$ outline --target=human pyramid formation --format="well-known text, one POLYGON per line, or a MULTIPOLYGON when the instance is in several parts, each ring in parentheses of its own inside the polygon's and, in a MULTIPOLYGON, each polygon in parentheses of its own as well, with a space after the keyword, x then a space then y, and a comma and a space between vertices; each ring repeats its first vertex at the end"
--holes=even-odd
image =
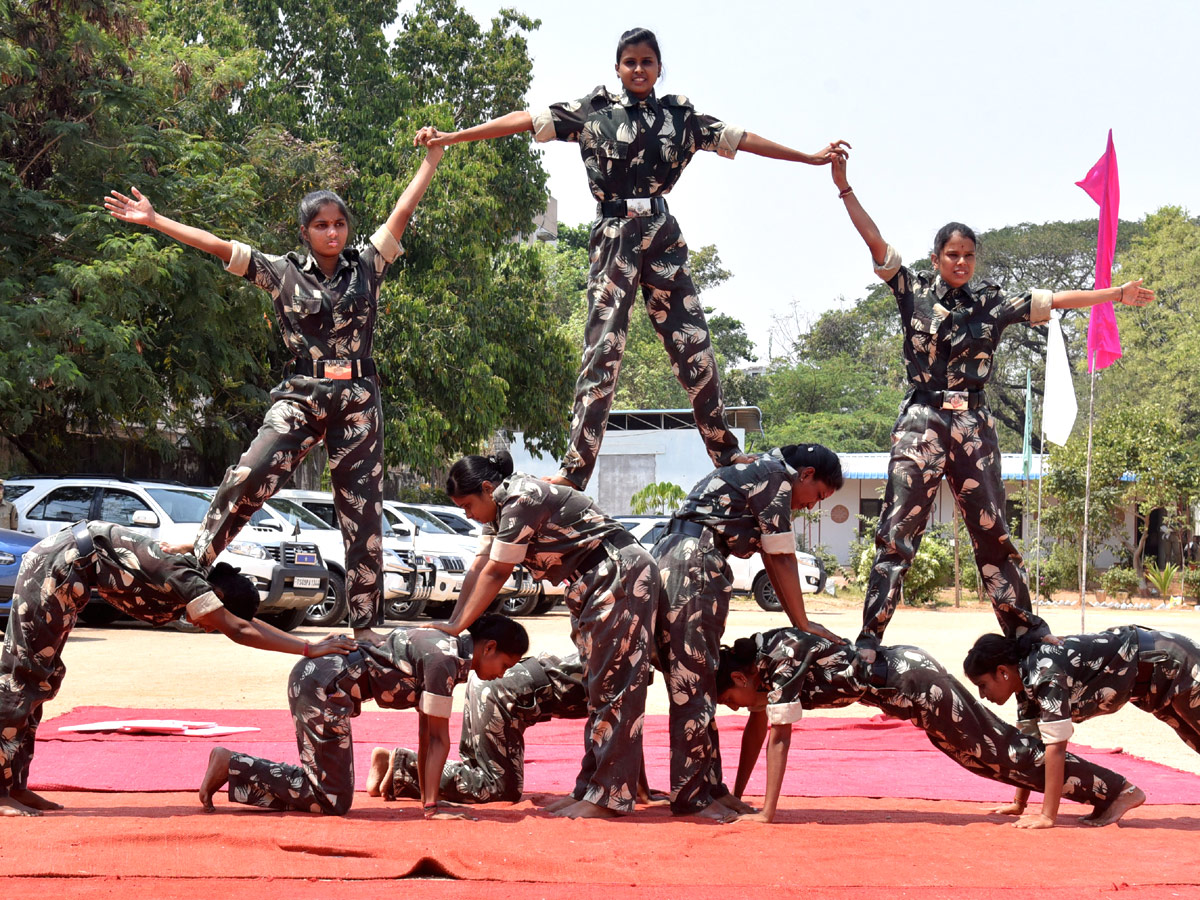
POLYGON ((352 807, 354 782, 350 724, 363 702, 418 711, 420 747, 374 750, 367 786, 371 796, 419 798, 426 818, 466 816, 444 804, 517 799, 522 792, 524 729, 549 717, 586 718, 583 759, 574 791, 548 808, 555 816, 592 817, 625 815, 643 798, 642 725, 652 664, 664 671, 670 702, 670 806, 677 815, 771 820, 777 808, 791 732, 803 710, 863 702, 920 725, 938 748, 975 773, 1016 787, 1014 803, 999 808, 1023 827, 1051 827, 1062 795, 1093 806, 1089 824, 1109 825, 1146 798, 1121 776, 1065 752, 1073 723, 1132 702, 1168 723, 1200 752, 1200 646, 1184 637, 1132 626, 1058 639, 1035 613, 1005 521, 997 440, 984 393, 996 344, 1005 326, 1046 322, 1052 308, 1080 308, 1111 300, 1141 306, 1154 298, 1138 281, 1099 291, 1001 293, 994 285, 972 285, 977 240, 968 226, 950 222, 934 237, 933 274, 913 273, 884 240, 847 181, 848 143, 839 140, 810 155, 696 112, 685 96, 654 94, 662 57, 652 32, 639 28, 622 34, 615 58, 621 93, 598 87, 581 100, 518 112, 454 133, 423 127, 414 139, 427 156, 388 218, 362 249, 347 248, 350 216, 340 197, 325 190, 304 197, 298 213, 306 255, 273 256, 161 216, 137 188, 104 199, 113 217, 149 227, 220 258, 228 270, 269 291, 292 360, 256 439, 223 479, 194 545, 163 546, 115 524, 83 522, 36 545, 22 564, 0 664, 0 813, 29 816, 61 807, 27 789, 37 724, 63 678, 62 648, 91 589, 134 617, 162 625, 180 616, 251 647, 301 655, 287 686, 300 752, 299 766, 214 748, 199 794, 206 810, 226 783, 230 802, 341 815, 352 807), (485 531, 450 621, 381 633, 382 414, 371 351, 380 281, 403 251, 399 242, 448 145, 520 133, 578 143, 597 205, 590 246, 589 313, 568 449, 557 476, 541 480, 514 472, 509 454, 463 457, 449 471, 446 491, 485 531), (760 455, 744 455, 726 425, 714 352, 687 265, 687 248, 665 198, 697 149, 732 158, 739 151, 830 168, 841 201, 898 303, 910 386, 893 435, 888 483, 861 632, 852 644, 807 618, 793 551, 792 510, 811 508, 843 484, 839 458, 821 445, 788 445, 760 455), (716 468, 694 487, 651 552, 583 495, 605 430, 636 290, 639 285, 716 468), (320 440, 329 450, 337 513, 347 550, 347 591, 353 635, 303 641, 255 619, 258 595, 247 578, 213 560, 320 440), (980 637, 964 665, 981 696, 999 704, 1018 694, 1020 729, 1000 720, 927 653, 915 647, 881 645, 941 479, 947 476, 972 536, 977 563, 1004 635, 980 637), (539 578, 570 581, 567 603, 578 654, 528 656, 528 637, 520 623, 484 613, 517 563, 539 578), (727 557, 760 554, 791 625, 720 646, 732 591, 727 557), (716 702, 751 709, 732 791, 722 774, 715 715, 716 702), (457 763, 447 764, 452 692, 473 670, 457 763), (740 798, 765 741, 768 787, 760 810, 740 798), (1024 813, 1029 791, 1045 795, 1040 813, 1024 813))

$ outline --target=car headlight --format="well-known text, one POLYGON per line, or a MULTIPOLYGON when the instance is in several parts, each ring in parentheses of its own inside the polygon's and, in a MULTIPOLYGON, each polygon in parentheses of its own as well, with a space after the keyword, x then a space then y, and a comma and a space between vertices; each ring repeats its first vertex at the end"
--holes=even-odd
POLYGON ((404 567, 403 559, 395 552, 385 548, 382 555, 384 565, 396 568, 404 567))
POLYGON ((0 564, 5 566, 14 564, 16 561, 16 557, 12 554, 5 551, 0 551, 0 564))
POLYGON ((249 541, 233 541, 225 548, 232 554, 250 557, 264 560, 269 558, 268 554, 262 545, 249 541))

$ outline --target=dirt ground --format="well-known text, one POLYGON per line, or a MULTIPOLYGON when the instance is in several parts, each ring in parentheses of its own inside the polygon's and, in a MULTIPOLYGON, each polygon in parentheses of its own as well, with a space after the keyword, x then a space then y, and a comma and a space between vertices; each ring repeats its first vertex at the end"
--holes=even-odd
MULTIPOLYGON (((127 621, 102 628, 76 627, 63 654, 68 670, 59 696, 45 708, 45 718, 85 705, 161 708, 286 708, 286 677, 296 658, 239 647, 220 635, 189 634, 127 621)), ((971 603, 960 609, 899 608, 887 632, 887 644, 915 644, 929 651, 951 671, 960 675, 963 656, 980 633, 997 629, 991 608, 971 603)), ((1170 728, 1149 715, 1129 705, 1117 713, 1077 725, 1074 741, 1095 747, 1119 748, 1136 755, 1200 775, 1200 757, 1183 744, 1170 728)), ((1086 631, 1127 624, 1175 631, 1200 640, 1200 613, 1190 607, 1178 610, 1120 610, 1087 608, 1086 631)), ((567 611, 561 606, 545 616, 522 619, 530 633, 532 650, 567 653, 572 649, 567 611)), ((861 624, 861 604, 856 599, 808 598, 810 615, 837 633, 853 638, 861 624)), ((751 600, 735 598, 724 640, 787 624, 782 614, 762 612, 751 600)), ((1080 608, 1043 607, 1041 611, 1057 635, 1080 633, 1080 608)), ((647 705, 648 714, 666 714, 668 702, 660 679, 656 679, 647 705)), ((872 716, 876 711, 856 705, 839 710, 818 711, 813 715, 872 716)), ((1015 708, 1011 703, 998 712, 1008 721, 1015 719, 1015 708)), ((317 636, 321 630, 301 628, 295 634, 317 636)), ((461 688, 455 706, 461 706, 461 688)))

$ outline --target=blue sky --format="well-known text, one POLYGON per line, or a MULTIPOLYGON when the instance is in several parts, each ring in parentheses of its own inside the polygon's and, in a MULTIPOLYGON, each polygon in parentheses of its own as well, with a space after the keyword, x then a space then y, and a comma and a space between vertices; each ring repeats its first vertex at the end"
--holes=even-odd
MULTIPOLYGON (((1092 217, 1097 207, 1076 185, 1101 154, 1111 126, 1121 169, 1122 218, 1136 219, 1166 204, 1200 209, 1200 178, 1195 174, 1200 122, 1196 112, 1195 39, 1200 33, 1200 4, 1180 2, 871 3, 853 0, 834 3, 790 2, 562 2, 558 0, 460 0, 461 5, 485 23, 503 5, 543 20, 529 40, 535 68, 529 107, 581 96, 597 84, 619 85, 612 64, 619 33, 640 24, 658 33, 666 72, 659 91, 686 93, 696 108, 788 145, 812 152, 836 137, 852 142, 850 182, 884 234, 908 260, 926 254, 937 227, 954 218, 982 231, 1011 224, 1092 217)), ((744 320, 763 357, 777 317, 808 316, 861 296, 873 280, 867 252, 846 217, 827 170, 739 154, 734 161, 699 153, 668 199, 692 248, 714 242, 734 279, 705 296, 706 303, 744 320)), ((564 223, 590 222, 594 209, 575 146, 545 144, 544 163, 564 223)))

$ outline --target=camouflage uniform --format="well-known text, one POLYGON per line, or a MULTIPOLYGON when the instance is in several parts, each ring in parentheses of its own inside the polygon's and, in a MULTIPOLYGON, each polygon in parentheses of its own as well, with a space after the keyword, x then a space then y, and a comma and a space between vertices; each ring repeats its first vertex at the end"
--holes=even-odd
POLYGON ((1066 636, 1061 645, 1038 644, 1019 665, 1024 691, 1019 725, 1029 733, 1039 733, 1046 743, 1067 741, 1073 732, 1073 723, 1113 712, 1129 702, 1168 724, 1190 748, 1200 753, 1200 643, 1180 634, 1134 626, 1120 626, 1100 633, 1066 636))
POLYGON ((360 714, 363 701, 373 699, 380 708, 401 709, 416 708, 434 718, 450 718, 453 689, 469 675, 473 646, 470 635, 450 636, 431 628, 395 629, 379 648, 364 644, 347 656, 333 655, 301 660, 291 672, 287 694, 296 729, 301 765, 274 762, 235 752, 230 759, 228 791, 229 801, 273 809, 343 815, 351 808, 354 791, 354 764, 350 719, 360 714))
POLYGON ((625 92, 612 94, 601 85, 579 101, 557 103, 532 115, 536 141, 558 140, 578 143, 592 192, 601 205, 592 227, 589 248, 588 314, 581 371, 577 383, 569 447, 560 473, 582 490, 592 474, 608 419, 623 354, 632 304, 640 284, 650 318, 666 349, 676 376, 688 394, 699 430, 714 464, 725 465, 739 454, 738 443, 726 426, 716 360, 703 310, 688 268, 688 250, 676 219, 665 210, 653 215, 632 217, 604 212, 603 203, 638 198, 660 198, 669 193, 696 151, 707 150, 733 159, 745 130, 696 113, 689 100, 681 95, 650 96, 640 101, 625 92))
POLYGON ((666 671, 670 706, 671 778, 672 811, 680 815, 706 808, 713 800, 730 792, 723 782, 716 721, 716 671, 733 586, 727 556, 748 557, 756 553, 795 554, 791 507, 792 486, 797 474, 776 448, 750 464, 718 468, 697 483, 674 517, 706 526, 700 536, 667 532, 651 550, 662 576, 663 596, 656 638, 666 671))
MULTIPOLYGON (((881 647, 874 665, 867 667, 851 646, 838 645, 791 627, 755 635, 759 645, 758 667, 767 688, 767 717, 773 724, 799 721, 803 710, 843 706, 856 701, 879 708, 889 715, 910 721, 923 729, 936 748, 972 773, 1012 786, 1042 792, 1045 785, 1044 744, 995 716, 923 649, 907 646, 881 647)), ((1126 781, 1123 776, 1068 753, 1066 761, 1063 797, 1102 808, 1113 801, 1126 781)))
MULTIPOLYGON (((555 718, 580 719, 588 717, 587 696, 583 682, 584 665, 577 653, 561 659, 548 653, 525 659, 501 677, 490 681, 470 680, 467 692, 459 749, 460 760, 446 762, 440 784, 440 798, 451 802, 476 803, 519 800, 523 792, 525 730, 531 725, 555 718)), ((396 748, 393 752, 393 778, 382 786, 385 799, 400 797, 419 798, 418 755, 412 749, 396 748)))
POLYGON ((900 311, 909 389, 894 430, 885 496, 876 536, 877 553, 865 595, 863 627, 857 642, 863 648, 877 647, 899 601, 904 578, 919 547, 941 478, 948 478, 971 538, 984 589, 1006 634, 1049 633, 1045 623, 1033 615, 1020 555, 1011 540, 1005 519, 1005 492, 1001 479, 999 450, 993 420, 982 391, 992 372, 992 356, 1004 328, 1013 323, 1040 324, 1048 320, 1053 292, 1037 290, 1005 298, 995 285, 951 289, 938 275, 910 272, 890 245, 885 260, 874 269, 893 291, 900 311), (976 408, 945 408, 956 401, 943 392, 970 392, 960 399, 976 408))
POLYGON ((659 574, 652 558, 621 525, 604 514, 590 498, 568 487, 553 484, 518 473, 502 481, 492 495, 497 507, 497 520, 484 526, 479 553, 503 563, 524 564, 535 578, 553 581, 571 580, 564 599, 571 616, 572 636, 584 664, 584 683, 589 700, 584 756, 573 796, 619 812, 632 811, 642 759, 642 726, 653 645, 652 629, 659 597, 659 574))
POLYGON ((85 525, 95 550, 82 558, 72 529, 65 529, 39 542, 26 553, 18 574, 0 661, 0 797, 25 788, 43 705, 56 696, 65 673, 61 652, 81 610, 88 602, 92 587, 111 605, 131 616, 158 625, 174 622, 185 609, 193 621, 223 606, 192 557, 164 554, 158 543, 133 530, 99 521, 85 525))
POLYGON ((211 563, 269 498, 290 478, 293 471, 316 444, 324 439, 328 451, 335 507, 346 550, 346 592, 352 628, 382 623, 382 410, 371 354, 380 285, 390 265, 404 252, 385 225, 374 234, 367 248, 343 250, 335 273, 327 280, 312 258, 269 256, 236 241, 228 270, 270 292, 287 349, 301 362, 347 360, 370 367, 359 376, 338 379, 295 373, 271 391, 272 402, 260 431, 239 461, 228 469, 196 538, 195 549, 202 562, 211 563))

